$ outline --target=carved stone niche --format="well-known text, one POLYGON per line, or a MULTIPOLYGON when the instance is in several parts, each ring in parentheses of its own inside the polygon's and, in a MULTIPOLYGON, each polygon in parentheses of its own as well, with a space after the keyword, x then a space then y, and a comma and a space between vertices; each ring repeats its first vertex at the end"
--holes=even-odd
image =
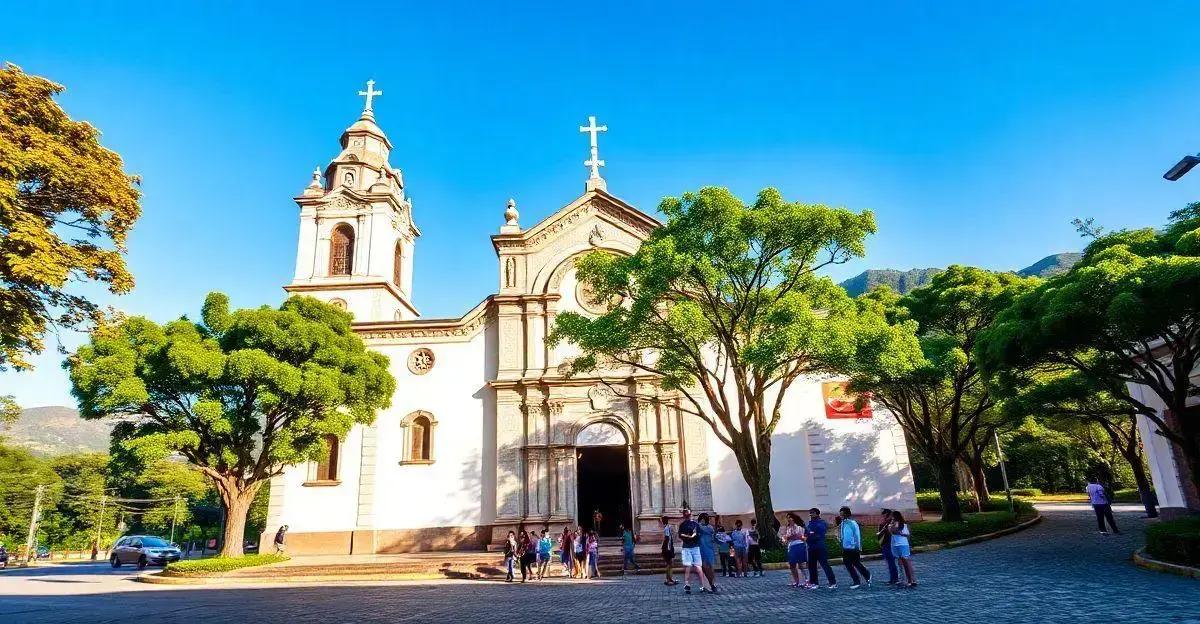
POLYGON ((414 350, 410 353, 407 363, 410 372, 416 375, 423 375, 429 372, 433 367, 435 363, 435 357, 431 349, 423 347, 414 350))

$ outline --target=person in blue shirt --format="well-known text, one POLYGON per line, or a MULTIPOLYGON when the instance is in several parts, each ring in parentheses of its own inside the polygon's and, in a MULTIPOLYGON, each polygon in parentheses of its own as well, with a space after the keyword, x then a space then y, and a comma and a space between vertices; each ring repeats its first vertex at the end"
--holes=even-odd
POLYGON ((819 587, 817 570, 818 564, 824 571, 829 583, 827 587, 831 589, 837 589, 837 583, 833 570, 828 561, 828 552, 825 540, 829 525, 822 519, 820 510, 814 507, 809 510, 810 520, 807 525, 806 532, 806 541, 808 548, 808 562, 809 579, 804 589, 815 589, 819 587))
POLYGON ((735 571, 735 576, 744 578, 748 576, 747 571, 747 557, 749 534, 743 527, 743 523, 740 519, 735 521, 735 528, 730 534, 731 553, 734 561, 735 571))
POLYGON ((542 530, 541 537, 538 541, 537 548, 537 557, 538 565, 537 580, 543 579, 547 570, 551 557, 551 553, 553 546, 553 540, 547 530, 542 530))
POLYGON ((843 551, 843 562, 852 579, 851 589, 857 589, 861 586, 860 575, 869 589, 871 585, 871 573, 861 561, 862 541, 861 529, 857 521, 853 519, 849 506, 843 506, 839 511, 839 535, 843 551))
POLYGON ((626 573, 627 568, 631 563, 635 572, 639 572, 640 568, 635 559, 635 537, 632 531, 623 525, 618 525, 622 536, 624 557, 622 568, 622 575, 626 573))
POLYGON ((710 516, 706 513, 701 513, 698 517, 700 524, 699 533, 700 551, 702 562, 702 570, 712 588, 713 593, 718 592, 715 580, 716 546, 715 529, 710 522, 710 516))

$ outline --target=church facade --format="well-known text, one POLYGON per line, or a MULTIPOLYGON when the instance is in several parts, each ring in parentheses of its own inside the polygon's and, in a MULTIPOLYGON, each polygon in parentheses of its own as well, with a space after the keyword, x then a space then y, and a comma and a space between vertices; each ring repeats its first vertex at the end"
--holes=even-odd
MULTIPOLYGON (((677 409, 681 398, 659 386, 653 376, 628 369, 605 369, 588 376, 566 376, 564 367, 577 352, 570 345, 548 346, 545 339, 560 312, 598 313, 595 304, 575 275, 575 260, 595 250, 631 255, 659 222, 609 192, 599 170, 596 135, 607 129, 590 120, 591 154, 585 192, 533 226, 522 227, 516 205, 510 199, 499 232, 491 237, 496 259, 496 290, 459 318, 421 319, 414 304, 412 278, 418 229, 401 171, 388 162, 392 145, 373 117, 373 83, 368 83, 366 109, 341 137, 341 151, 296 199, 301 212, 295 275, 285 291, 317 297, 353 312, 355 329, 370 348, 388 356, 398 385, 391 404, 369 425, 357 425, 342 439, 330 439, 330 453, 322 461, 292 466, 271 481, 266 537, 288 524, 290 552, 358 554, 485 548, 514 528, 591 524, 595 510, 602 513, 601 532, 612 533, 619 522, 650 537, 663 515, 678 519, 683 508, 744 517, 753 511, 748 492, 731 454, 701 420, 677 409)), ((772 493, 778 511, 848 505, 870 513, 882 506, 915 511, 915 498, 904 435, 888 413, 839 413, 836 381, 812 379, 794 386, 775 436, 772 493)))

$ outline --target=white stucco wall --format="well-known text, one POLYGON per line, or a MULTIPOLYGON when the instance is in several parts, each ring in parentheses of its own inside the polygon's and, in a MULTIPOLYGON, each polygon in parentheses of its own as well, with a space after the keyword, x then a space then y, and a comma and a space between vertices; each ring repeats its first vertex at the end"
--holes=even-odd
MULTIPOLYGON (((846 504, 853 509, 872 510, 882 507, 915 509, 915 491, 903 433, 890 414, 876 407, 872 419, 826 419, 820 380, 808 379, 796 382, 785 399, 784 413, 773 437, 772 461, 772 499, 776 510, 818 508, 834 510, 846 504)), ((752 499, 732 453, 709 429, 707 444, 715 510, 719 513, 747 513, 753 511, 752 499)))
POLYGON ((392 407, 379 415, 374 517, 376 528, 385 529, 480 525, 491 521, 486 491, 494 497, 494 474, 485 470, 484 458, 494 455, 494 449, 485 450, 486 434, 494 425, 488 415, 494 412, 494 391, 486 385, 486 380, 494 375, 494 350, 490 356, 486 347, 494 342, 494 328, 490 327, 467 342, 382 346, 378 350, 391 358, 391 371, 398 381, 392 407), (401 464, 403 441, 399 422, 416 409, 432 413, 437 423, 433 431, 433 464, 401 464), (407 359, 412 350, 423 346, 432 349, 436 358, 434 368, 425 375, 415 375, 408 370, 407 359))
POLYGON ((331 486, 305 486, 311 470, 310 462, 287 468, 282 476, 271 481, 271 498, 284 501, 280 516, 274 524, 288 524, 291 531, 304 532, 347 530, 353 528, 356 520, 362 426, 355 426, 341 442, 338 473, 339 484, 331 486), (282 491, 277 490, 276 486, 282 486, 282 491))

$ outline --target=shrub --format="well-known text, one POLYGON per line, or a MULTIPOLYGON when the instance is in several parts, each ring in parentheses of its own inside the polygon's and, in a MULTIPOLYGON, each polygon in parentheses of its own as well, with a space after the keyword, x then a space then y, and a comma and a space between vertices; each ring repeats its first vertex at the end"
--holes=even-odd
MULTIPOLYGON (((942 509, 941 499, 937 492, 918 492, 916 496, 918 507, 922 512, 935 512, 940 513, 942 509)), ((989 500, 985 502, 983 512, 1008 511, 1007 497, 1001 494, 990 496, 989 500)), ((1033 503, 1017 497, 1016 491, 1014 491, 1014 509, 1019 516, 1032 516, 1034 512, 1033 503)), ((960 492, 958 496, 962 509, 968 512, 977 511, 974 497, 969 494, 960 492)))
POLYGON ((1012 489, 1011 492, 1014 497, 1020 496, 1021 497, 1035 497, 1043 495, 1043 491, 1038 488, 1020 488, 1016 489, 1012 489))
POLYGON ((1161 522, 1146 529, 1146 552, 1153 558, 1184 565, 1200 566, 1200 516, 1193 516, 1170 521, 1161 522))
POLYGON ((1113 503, 1142 503, 1140 492, 1135 488, 1130 489, 1122 489, 1116 490, 1113 494, 1113 503))
POLYGON ((253 554, 240 557, 216 557, 203 559, 187 560, 168 564, 168 569, 172 574, 195 575, 201 575, 217 574, 243 568, 272 564, 289 560, 287 555, 271 553, 269 554, 253 554))

